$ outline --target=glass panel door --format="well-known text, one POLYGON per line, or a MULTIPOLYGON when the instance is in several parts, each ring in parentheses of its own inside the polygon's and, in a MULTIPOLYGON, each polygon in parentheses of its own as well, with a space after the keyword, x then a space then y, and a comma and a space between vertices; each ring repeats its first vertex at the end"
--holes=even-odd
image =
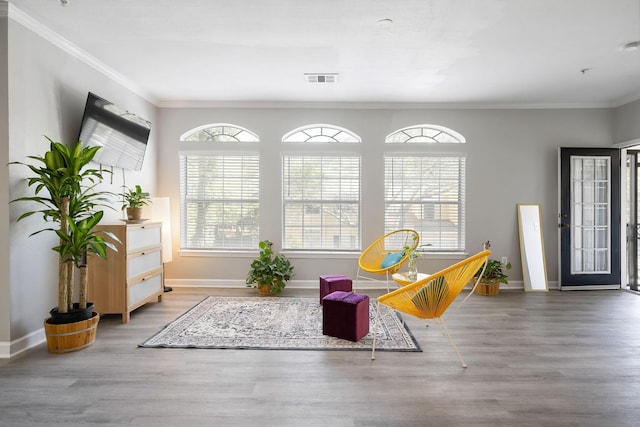
POLYGON ((572 215, 573 219, 572 230, 572 274, 608 274, 611 270, 611 253, 609 237, 609 231, 611 226, 610 215, 611 194, 610 189, 610 179, 611 171, 609 158, 582 156, 572 156, 572 215))
POLYGON ((575 148, 561 147, 560 152, 559 236, 560 242, 560 289, 616 289, 620 287, 620 268, 621 264, 620 241, 622 219, 620 209, 621 196, 620 173, 620 149, 588 148, 575 148))

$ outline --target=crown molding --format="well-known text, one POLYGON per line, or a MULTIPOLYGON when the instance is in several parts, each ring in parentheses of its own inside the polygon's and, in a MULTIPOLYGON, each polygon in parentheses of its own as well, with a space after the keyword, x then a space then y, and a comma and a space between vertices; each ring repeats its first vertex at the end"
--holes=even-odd
MULTIPOLYGON (((144 90, 134 82, 78 47, 40 22, 30 16, 12 4, 8 4, 8 17, 46 40, 75 58, 81 61, 153 104, 156 105, 157 101, 152 95, 144 90)), ((0 8, 3 6, 0 1, 0 8)))
POLYGON ((637 93, 621 99, 613 105, 614 108, 618 108, 636 101, 640 100, 640 93, 637 93))
POLYGON ((271 108, 275 109, 280 108, 286 109, 290 108, 305 109, 383 109, 394 110, 403 109, 408 110, 413 109, 464 110, 471 110, 476 109, 491 110, 548 109, 586 109, 613 108, 611 103, 570 103, 520 104, 484 104, 462 103, 433 103, 353 102, 319 102, 253 101, 240 102, 230 101, 182 101, 160 100, 156 105, 160 108, 271 108))

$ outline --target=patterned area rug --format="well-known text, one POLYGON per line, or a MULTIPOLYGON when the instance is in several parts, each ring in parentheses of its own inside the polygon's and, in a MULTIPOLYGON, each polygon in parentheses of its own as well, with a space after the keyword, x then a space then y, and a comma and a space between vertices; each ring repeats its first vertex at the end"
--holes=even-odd
MULTIPOLYGON (((373 341, 372 333, 375 314, 375 300, 370 300, 370 333, 358 342, 354 342, 324 335, 322 331, 322 308, 316 298, 264 297, 216 297, 210 296, 205 299, 139 346, 144 347, 235 349, 343 350, 371 350, 373 341)), ((381 305, 377 333, 376 351, 422 351, 408 328, 394 311, 387 307, 381 305)))

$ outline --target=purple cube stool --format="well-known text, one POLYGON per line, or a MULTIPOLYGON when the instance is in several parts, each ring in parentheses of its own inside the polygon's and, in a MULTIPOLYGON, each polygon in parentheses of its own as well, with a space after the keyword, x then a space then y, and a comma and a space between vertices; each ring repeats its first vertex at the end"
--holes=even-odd
POLYGON ((342 275, 335 274, 333 275, 326 275, 320 276, 320 304, 323 305, 323 298, 328 295, 335 291, 343 291, 348 292, 352 291, 352 281, 349 277, 342 275))
POLYGON ((368 334, 369 330, 369 296, 351 292, 337 291, 328 295, 324 298, 323 311, 323 334, 352 341, 358 341, 368 334))

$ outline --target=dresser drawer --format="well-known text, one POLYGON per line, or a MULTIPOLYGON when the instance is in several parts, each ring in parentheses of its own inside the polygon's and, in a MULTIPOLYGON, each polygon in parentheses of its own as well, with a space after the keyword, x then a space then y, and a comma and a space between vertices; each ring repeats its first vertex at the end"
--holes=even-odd
POLYGON ((160 225, 153 225, 147 226, 142 225, 134 227, 132 226, 127 227, 127 253, 138 251, 145 248, 156 246, 161 244, 161 229, 160 225))
POLYGON ((147 278, 129 286, 129 305, 133 305, 140 301, 141 301, 153 294, 162 291, 162 274, 158 273, 157 275, 147 278))
POLYGON ((142 252, 135 255, 131 255, 128 259, 128 278, 132 278, 162 266, 161 254, 161 250, 155 250, 151 252, 142 252))

